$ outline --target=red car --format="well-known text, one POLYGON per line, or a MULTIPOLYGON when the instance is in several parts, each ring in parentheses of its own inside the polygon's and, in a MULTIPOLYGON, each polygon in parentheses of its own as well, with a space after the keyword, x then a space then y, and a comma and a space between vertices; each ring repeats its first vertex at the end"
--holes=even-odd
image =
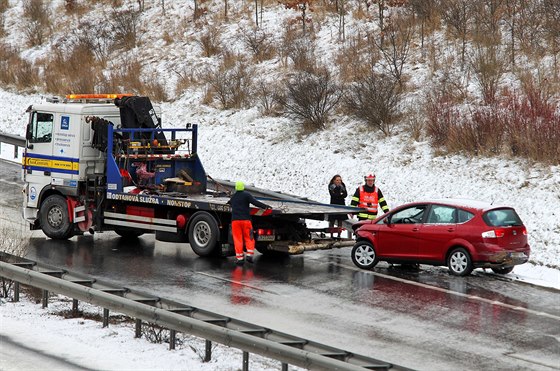
POLYGON ((351 253, 354 264, 363 269, 371 269, 380 261, 403 264, 417 264, 446 265, 453 275, 464 276, 469 275, 475 267, 491 268, 495 273, 502 274, 510 273, 515 265, 522 264, 528 261, 530 253, 527 237, 527 230, 515 210, 506 206, 498 206, 476 201, 447 199, 405 204, 371 221, 362 221, 353 225, 356 241, 351 253))

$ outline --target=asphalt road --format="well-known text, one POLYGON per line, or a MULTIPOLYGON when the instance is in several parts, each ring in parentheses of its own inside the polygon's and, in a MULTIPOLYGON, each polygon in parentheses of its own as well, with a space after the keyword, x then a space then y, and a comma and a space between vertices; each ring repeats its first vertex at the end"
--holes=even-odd
POLYGON ((349 248, 311 252, 304 255, 275 259, 257 255, 254 264, 237 267, 231 258, 209 260, 196 256, 188 246, 155 241, 153 236, 144 236, 132 242, 123 240, 112 232, 75 237, 68 241, 50 241, 40 232, 29 232, 20 224, 21 186, 17 185, 18 169, 0 162, 0 190, 3 196, 0 202, 0 228, 5 232, 30 236, 27 257, 182 302, 334 346, 415 369, 432 370, 466 369, 519 370, 543 370, 560 369, 560 296, 559 291, 525 284, 481 272, 469 277, 451 277, 445 268, 423 266, 418 271, 380 263, 373 271, 361 271, 351 263, 349 248))

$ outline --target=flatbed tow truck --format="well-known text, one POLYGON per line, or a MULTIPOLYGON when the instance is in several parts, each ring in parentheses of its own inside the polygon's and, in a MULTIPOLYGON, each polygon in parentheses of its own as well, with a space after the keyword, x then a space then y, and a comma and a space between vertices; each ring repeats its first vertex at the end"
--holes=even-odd
MULTIPOLYGON (((183 128, 162 128, 157 107, 153 107, 148 98, 128 95, 95 95, 70 95, 65 98, 32 105, 28 108, 29 116, 23 162, 24 198, 23 216, 32 229, 40 229, 49 237, 55 239, 68 239, 77 234, 113 231, 125 238, 134 238, 146 233, 155 233, 156 239, 169 242, 188 243, 197 255, 233 255, 231 231, 231 208, 228 203, 233 187, 233 182, 213 179, 206 174, 197 152, 198 142, 198 126, 188 124, 183 128)), ((260 200, 272 206, 272 210, 251 209, 257 250, 264 254, 300 254, 305 251, 350 246, 355 242, 351 239, 325 239, 326 234, 337 230, 307 228, 305 219, 326 220, 330 214, 346 215, 360 213, 360 208, 320 203, 300 197, 248 186, 247 190, 260 200)))

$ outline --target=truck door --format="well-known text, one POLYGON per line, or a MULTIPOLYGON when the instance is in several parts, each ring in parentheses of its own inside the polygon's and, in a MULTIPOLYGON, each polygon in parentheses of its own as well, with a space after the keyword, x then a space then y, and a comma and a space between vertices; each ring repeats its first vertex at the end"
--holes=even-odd
POLYGON ((30 120, 27 127, 26 138, 27 143, 23 161, 23 180, 28 184, 26 206, 36 207, 38 200, 39 194, 45 185, 50 184, 50 180, 52 167, 53 143, 53 139, 54 113, 40 112, 31 112, 30 120))

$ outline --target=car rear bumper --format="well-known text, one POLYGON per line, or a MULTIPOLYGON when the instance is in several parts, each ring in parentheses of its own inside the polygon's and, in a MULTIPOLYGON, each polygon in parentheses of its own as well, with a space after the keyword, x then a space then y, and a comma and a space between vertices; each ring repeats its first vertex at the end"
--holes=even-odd
POLYGON ((529 258, 529 250, 524 251, 509 251, 491 252, 479 254, 479 258, 474 262, 474 266, 478 268, 487 268, 498 267, 511 266, 523 264, 527 262, 529 258))

